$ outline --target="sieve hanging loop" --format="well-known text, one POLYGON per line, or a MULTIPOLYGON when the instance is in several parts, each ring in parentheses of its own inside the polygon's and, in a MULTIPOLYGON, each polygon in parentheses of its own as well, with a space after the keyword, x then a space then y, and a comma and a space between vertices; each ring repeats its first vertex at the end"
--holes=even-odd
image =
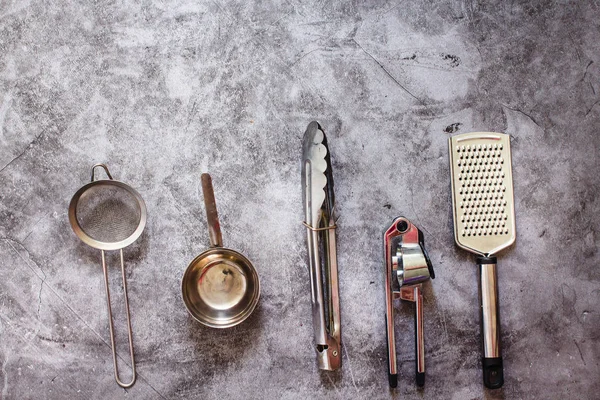
POLYGON ((99 163, 97 164, 96 164, 92 167, 91 178, 91 182, 94 182, 95 178, 95 170, 98 166, 99 167, 103 168, 106 174, 110 180, 113 180, 113 178, 109 171, 107 166, 105 164, 99 163))

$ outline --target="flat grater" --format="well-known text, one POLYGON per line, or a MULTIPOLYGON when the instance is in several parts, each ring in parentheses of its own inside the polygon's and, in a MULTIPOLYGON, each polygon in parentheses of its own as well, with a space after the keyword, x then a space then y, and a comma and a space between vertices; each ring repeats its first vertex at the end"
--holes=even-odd
POLYGON ((454 230, 455 240, 458 246, 478 255, 477 260, 480 273, 480 297, 484 385, 491 389, 500 388, 504 383, 500 339, 500 330, 496 262, 495 254, 514 243, 516 236, 510 147, 510 138, 507 134, 488 132, 475 132, 457 135, 449 138, 449 154, 451 175, 454 230))

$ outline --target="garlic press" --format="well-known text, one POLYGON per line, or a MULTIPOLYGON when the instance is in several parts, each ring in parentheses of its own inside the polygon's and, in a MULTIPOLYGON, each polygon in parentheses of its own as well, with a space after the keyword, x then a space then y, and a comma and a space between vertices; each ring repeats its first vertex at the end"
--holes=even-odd
POLYGON ((416 384, 424 387, 425 377, 424 338, 423 321, 423 302, 422 285, 431 278, 435 278, 434 270, 424 246, 424 240, 422 232, 406 218, 398 216, 384 233, 385 282, 386 298, 386 322, 388 361, 388 371, 389 385, 393 388, 397 387, 398 378, 395 339, 393 300, 398 299, 415 303, 415 342, 416 384))

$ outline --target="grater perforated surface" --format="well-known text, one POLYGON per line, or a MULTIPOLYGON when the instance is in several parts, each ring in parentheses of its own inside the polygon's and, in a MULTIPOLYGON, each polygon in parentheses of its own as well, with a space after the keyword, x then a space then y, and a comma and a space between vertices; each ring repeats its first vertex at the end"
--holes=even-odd
POLYGON ((470 251, 484 255, 491 255, 512 244, 516 238, 510 147, 510 136, 505 134, 486 132, 476 132, 457 135, 449 139, 455 239, 458 245, 470 251))

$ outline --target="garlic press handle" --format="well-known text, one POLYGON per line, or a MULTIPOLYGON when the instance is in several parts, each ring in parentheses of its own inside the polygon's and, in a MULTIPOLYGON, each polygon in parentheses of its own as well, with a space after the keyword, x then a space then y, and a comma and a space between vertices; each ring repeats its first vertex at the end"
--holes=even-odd
POLYGON ((425 380, 425 357, 423 311, 423 302, 422 285, 420 282, 419 284, 401 287, 399 295, 401 300, 415 303, 414 329, 415 337, 415 360, 416 384, 420 387, 424 386, 425 380))
POLYGON ((397 230, 396 225, 400 218, 396 218, 384 235, 384 248, 385 270, 385 295, 386 309, 385 316, 386 336, 388 367, 388 377, 389 385, 392 389, 397 387, 398 379, 395 339, 393 299, 398 293, 399 288, 397 280, 397 259, 393 259, 392 252, 395 242, 394 238, 400 235, 399 231, 397 230))
POLYGON ((390 316, 387 312, 385 316, 386 330, 387 349, 388 355, 388 376, 389 386, 396 389, 398 381, 397 364, 396 358, 395 343, 394 329, 393 322, 393 309, 390 316))
POLYGON ((414 289, 415 305, 415 338, 416 360, 416 383, 419 387, 423 387, 425 382, 425 354, 423 322, 423 296, 422 294, 421 285, 417 285, 414 289))

